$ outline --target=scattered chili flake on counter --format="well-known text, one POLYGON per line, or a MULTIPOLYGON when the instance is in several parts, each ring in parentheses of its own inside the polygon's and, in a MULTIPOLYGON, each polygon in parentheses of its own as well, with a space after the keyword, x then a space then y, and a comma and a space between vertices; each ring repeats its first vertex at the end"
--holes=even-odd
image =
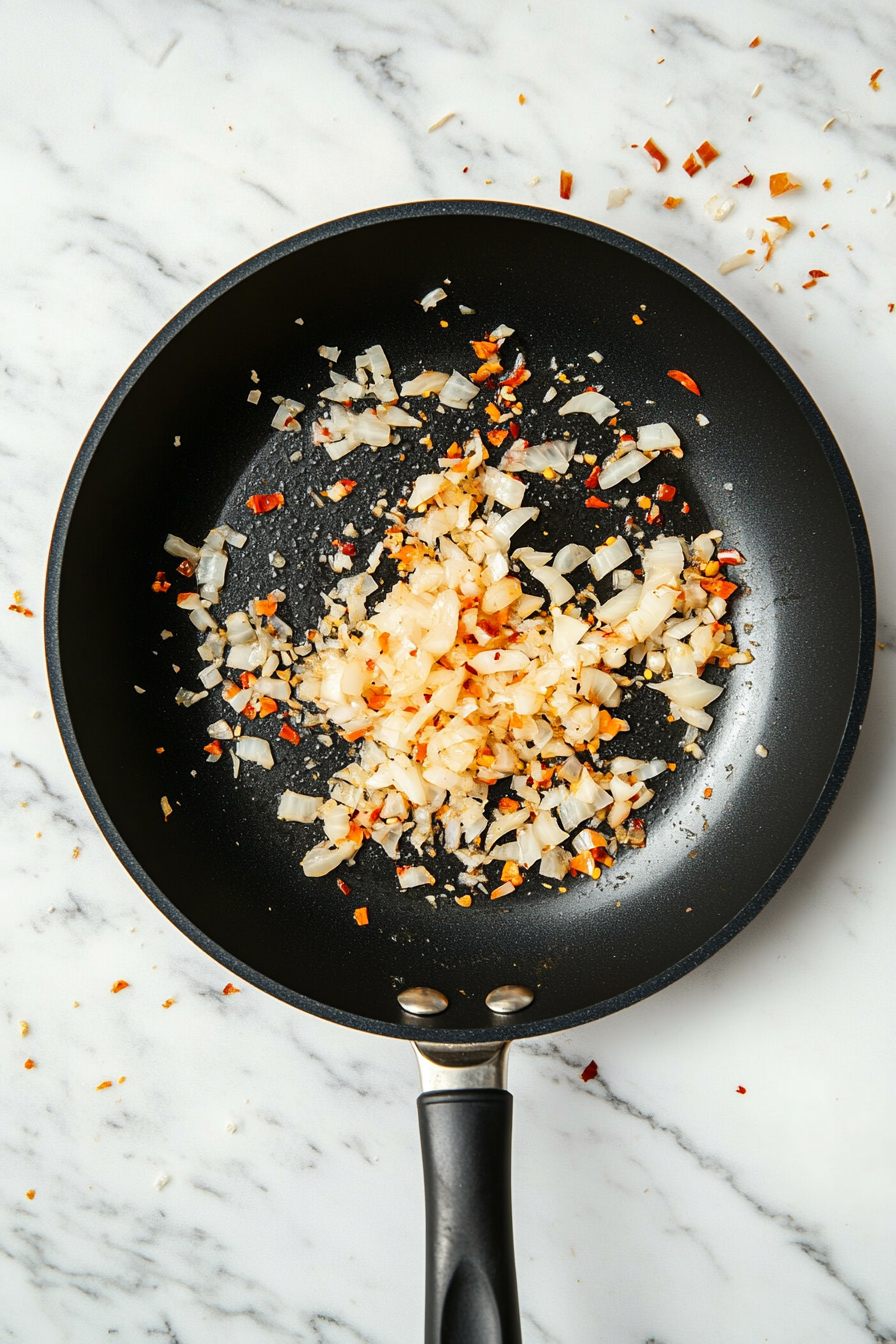
POLYGON ((805 289, 815 286, 819 278, 829 278, 829 273, 822 271, 824 270, 814 269, 809 271, 810 279, 801 286, 805 289))
POLYGON ((741 1095, 746 1094, 746 1088, 742 1086, 738 1086, 736 1089, 736 1092, 741 1095))
POLYGON ((761 43, 761 37, 757 35, 749 44, 749 48, 754 48, 758 47, 761 43))
POLYGON ((114 982, 111 988, 111 992, 114 994, 118 993, 129 986, 129 982, 123 979, 119 979, 114 982))
POLYGON ((695 154, 691 153, 682 165, 682 167, 689 177, 693 177, 697 172, 701 170, 702 165, 698 161, 695 154))
POLYGON ((580 1076, 582 1081, 587 1083, 598 1076, 598 1067, 595 1061, 591 1060, 584 1068, 580 1076))
POLYGON ((24 1068, 27 1070, 31 1070, 36 1067, 34 1059, 28 1058, 24 1063, 24 1068))
POLYGON ((702 161, 704 166, 707 167, 719 156, 719 152, 707 139, 698 147, 696 152, 702 161))
POLYGON ((565 170, 561 170, 560 175, 560 198, 566 200, 570 199, 573 182, 573 174, 565 170))
POLYGON ((831 179, 827 178, 822 183, 823 187, 826 191, 830 191, 832 184, 831 179))
POLYGON ((105 1080, 95 1087, 95 1091, 103 1090, 111 1088, 112 1084, 111 1080, 105 1080))
POLYGON ((699 387, 693 379, 688 375, 680 370, 670 370, 666 375, 677 381, 688 390, 697 395, 701 395, 699 387))
POLYGON ((123 1084, 126 1080, 126 1076, 120 1076, 118 1080, 118 1084, 123 1084))
POLYGON ((869 82, 869 87, 875 91, 879 91, 879 77, 883 72, 883 68, 878 68, 871 76, 869 82))
POLYGON ((676 209, 681 203, 683 199, 682 197, 667 196, 663 203, 663 207, 670 210, 676 209))
POLYGON ((755 175, 747 170, 747 175, 743 178, 731 184, 736 188, 741 187, 749 188, 754 181, 755 175))
POLYGON ((354 920, 358 926, 365 926, 369 924, 368 907, 360 907, 354 910, 354 920))
POLYGON ((653 161, 656 172, 662 171, 668 165, 668 158, 650 137, 643 147, 653 161))
POLYGON ((162 1004, 163 1009, 167 1009, 174 1005, 176 999, 172 998, 167 998, 162 1004))
POLYGON ((266 513, 283 507, 285 501, 282 493, 278 492, 270 494, 257 494, 250 497, 246 502, 246 506, 257 515, 266 513))
POLYGON ((708 799, 712 797, 713 791, 712 787, 706 787, 703 792, 703 798, 708 799))
POLYGON ((242 991, 237 987, 229 982, 222 990, 223 995, 227 996, 239 993, 242 991))
POLYGON ((33 611, 17 602, 9 605, 8 610, 15 612, 29 618, 34 616, 33 611))
POLYGON ((802 183, 796 179, 788 172, 781 172, 779 173, 771 174, 769 180, 769 187, 771 196, 776 197, 793 190, 802 188, 802 183))
POLYGON ((27 1200, 34 1200, 36 1193, 35 1189, 30 1189, 25 1192, 27 1200))

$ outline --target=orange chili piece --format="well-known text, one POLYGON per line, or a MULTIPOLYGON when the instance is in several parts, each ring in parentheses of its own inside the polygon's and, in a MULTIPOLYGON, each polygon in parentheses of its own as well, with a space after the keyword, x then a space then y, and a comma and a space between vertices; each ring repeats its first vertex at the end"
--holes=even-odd
POLYGON ((712 595, 721 597, 725 600, 733 594, 737 589, 738 585, 730 581, 719 578, 705 579, 700 580, 701 587, 712 595))
POLYGON ((268 696, 261 696, 259 702, 259 717, 263 718, 277 711, 278 704, 276 700, 268 696))
POLYGON ((123 979, 114 981, 110 991, 114 994, 117 994, 125 988, 129 987, 129 982, 123 979))
POLYGON ((609 503, 598 498, 597 496, 591 495, 586 499, 585 504, 586 508, 608 508, 610 507, 609 503))
POLYGON ((662 171, 668 164, 668 158, 650 137, 643 147, 654 161, 655 170, 658 172, 662 171))
POLYGON ((802 184, 791 176, 788 172, 783 172, 770 175, 769 182, 770 193, 773 198, 792 190, 801 188, 802 184))
POLYGON ((354 919, 356 924, 363 927, 369 924, 368 907, 359 907, 354 912, 354 919))
POLYGON ((677 381, 688 390, 697 396, 701 395, 699 387, 693 379, 687 374, 679 370, 669 370, 667 376, 677 381))
POLYGON ((682 167, 689 177, 693 177, 696 173, 701 170, 702 165, 698 161, 695 155, 691 153, 682 165, 682 167))
POLYGON ((203 751, 213 757, 219 757, 222 753, 222 749, 220 741, 215 740, 203 747, 203 751))
POLYGON ((267 599, 256 599, 254 605, 256 614, 264 616, 272 616, 276 614, 278 603, 274 600, 269 598, 267 599))
POLYGON ((222 990, 223 995, 228 996, 234 994, 241 993, 240 989, 229 982, 222 990))
POLYGON ((705 168, 718 157, 719 153, 707 139, 698 147, 696 152, 702 161, 705 168))
POLYGON ((280 728, 279 737, 286 740, 295 745, 300 742, 300 736, 298 732, 288 724, 284 723, 280 728))
POLYGON ((675 197, 670 195, 664 200, 663 204, 664 208, 671 210, 676 209, 682 202, 683 198, 679 197, 675 197))
POLYGON ((111 1080, 105 1080, 96 1086, 95 1090, 99 1091, 104 1089, 111 1088, 112 1084, 111 1080))
POLYGON ((350 894, 351 887, 341 878, 337 878, 337 885, 342 894, 346 895, 350 894))
POLYGON ((285 502, 283 494, 278 492, 270 494, 255 494, 246 501, 246 506, 256 515, 265 513, 282 508, 285 502))
POLYGON ((561 169, 560 176, 560 198, 566 200, 570 199, 573 182, 573 174, 561 169))
POLYGON ((31 1070, 35 1068, 35 1061, 29 1057, 24 1063, 24 1068, 27 1070, 31 1070))

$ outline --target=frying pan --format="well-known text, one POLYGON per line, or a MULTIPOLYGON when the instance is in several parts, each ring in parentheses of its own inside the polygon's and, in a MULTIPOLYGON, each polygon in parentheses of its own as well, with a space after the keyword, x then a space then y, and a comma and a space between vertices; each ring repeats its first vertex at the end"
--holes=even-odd
MULTIPOLYGON (((759 912, 804 855, 840 787, 857 739, 870 686, 874 624, 873 568, 861 508, 844 460, 821 414, 786 363, 741 313, 693 274, 645 245, 578 218, 511 204, 444 201, 393 207, 335 221, 292 238, 247 261, 197 298, 152 341, 111 394, 85 440, 64 493, 49 558, 46 638, 55 712, 78 781, 102 831, 132 876, 175 925, 232 972, 293 1006, 351 1027, 415 1041, 424 1085, 419 1105, 427 1199, 427 1344, 512 1344, 520 1339, 510 1216, 510 1096, 504 1085, 508 1042, 573 1026, 621 1009, 671 983, 718 950, 759 912), (276 823, 276 801, 284 787, 314 793, 344 758, 308 731, 297 749, 276 741, 272 771, 206 764, 205 726, 221 712, 215 695, 187 709, 174 703, 178 685, 196 686, 195 632, 151 580, 175 565, 160 549, 168 531, 195 540, 225 520, 250 536, 230 565, 225 611, 281 585, 290 595, 280 612, 296 630, 314 627, 335 577, 320 559, 351 520, 360 531, 359 554, 380 535, 369 508, 384 490, 393 504, 427 462, 427 450, 406 434, 402 444, 333 464, 310 441, 317 394, 328 373, 317 346, 338 344, 348 357, 381 342, 399 379, 426 367, 470 369, 469 341, 506 322, 534 372, 522 396, 531 440, 568 427, 542 399, 556 374, 597 348, 605 357, 598 376, 633 424, 667 420, 679 430, 686 453, 662 471, 678 490, 664 529, 691 537, 713 525, 748 558, 731 619, 756 661, 719 675, 725 684, 703 764, 681 754, 681 724, 666 722, 664 699, 643 686, 632 698, 625 753, 675 759, 646 815, 647 847, 621 850, 611 874, 546 883, 533 875, 511 898, 459 907, 449 895, 431 903, 397 891, 393 864, 368 844, 345 875, 353 891, 343 896, 333 878, 305 880, 299 865, 307 830, 276 823), (270 429, 273 395, 311 403, 297 434, 270 429), (97 592, 119 595, 113 649, 97 649, 97 592), (348 499, 320 510, 312 495, 346 473, 360 482, 348 499), (285 508, 255 520, 244 505, 251 493, 283 491, 285 508), (450 298, 427 312, 415 300, 443 281, 450 298), (700 383, 700 400, 666 374, 682 368, 700 383), (249 404, 250 370, 258 370, 262 402, 249 404), (356 927, 352 910, 366 903, 371 923, 356 927), (159 804, 164 794, 175 810, 166 825, 159 804)), ((541 504, 541 518, 518 534, 518 544, 592 542, 625 520, 612 510, 598 535, 577 468, 558 486, 531 476, 526 501, 541 504)), ((477 416, 453 411, 431 419, 437 447, 466 432, 477 416)), ((458 876, 451 859, 428 860, 441 890, 458 876)), ((252 730, 276 739, 275 717, 252 730)))

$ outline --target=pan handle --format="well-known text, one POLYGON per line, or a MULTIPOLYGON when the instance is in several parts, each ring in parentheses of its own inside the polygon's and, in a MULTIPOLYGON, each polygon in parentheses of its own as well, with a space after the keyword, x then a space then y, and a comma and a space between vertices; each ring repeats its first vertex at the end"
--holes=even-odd
POLYGON ((512 1095, 502 1087, 505 1078, 507 1045, 463 1048, 450 1055, 446 1048, 416 1047, 424 1089, 418 1100, 426 1204, 426 1301, 425 1344, 521 1344, 511 1213, 511 1161, 512 1095))

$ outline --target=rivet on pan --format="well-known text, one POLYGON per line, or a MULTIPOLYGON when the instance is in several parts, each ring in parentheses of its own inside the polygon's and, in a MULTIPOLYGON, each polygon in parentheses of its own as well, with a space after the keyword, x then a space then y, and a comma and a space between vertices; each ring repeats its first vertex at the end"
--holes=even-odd
POLYGON ((433 1015, 440 1014, 448 1008, 449 1002, 446 996, 438 990, 427 987, 419 986, 405 989, 398 994, 398 1001, 404 1011, 416 1015, 433 1015))
POLYGON ((505 1014, 517 1012, 529 1006, 534 1000, 534 992, 525 987, 517 985, 505 985, 495 989, 486 996, 486 1005, 493 1012, 505 1014))

